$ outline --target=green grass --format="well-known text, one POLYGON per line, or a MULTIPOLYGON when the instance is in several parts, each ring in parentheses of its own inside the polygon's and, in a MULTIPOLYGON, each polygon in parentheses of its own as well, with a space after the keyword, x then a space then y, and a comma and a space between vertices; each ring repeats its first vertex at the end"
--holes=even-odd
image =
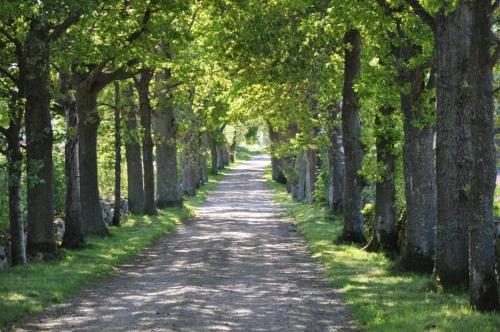
POLYGON ((278 204, 286 208, 288 216, 293 220, 306 239, 312 253, 323 265, 326 269, 327 276, 334 288, 343 293, 346 303, 350 306, 359 325, 368 331, 482 331, 500 331, 500 314, 483 314, 473 311, 468 304, 467 294, 440 294, 430 290, 432 285, 431 275, 397 274, 391 271, 392 262, 381 254, 368 253, 355 246, 335 244, 333 240, 338 237, 342 229, 341 217, 326 217, 326 209, 318 205, 310 205, 293 201, 283 186, 270 180, 269 169, 266 176, 270 188, 275 192, 275 199, 278 204))
POLYGON ((206 199, 208 194, 226 174, 227 169, 215 176, 211 176, 209 182, 200 189, 197 196, 185 199, 184 208, 171 208, 160 210, 158 216, 151 217, 138 215, 128 216, 120 228, 110 227, 111 238, 89 238, 87 248, 79 251, 62 250, 63 259, 51 262, 36 263, 23 267, 16 267, 0 272, 0 330, 27 315, 40 311, 50 305, 60 302, 83 287, 91 285, 98 279, 111 274, 119 264, 123 263, 135 256, 142 251, 155 240, 176 228, 184 221, 194 216, 194 208, 201 205, 206 199))
POLYGON ((262 147, 257 145, 243 145, 236 147, 236 158, 239 160, 247 160, 251 158, 253 156, 262 152, 262 147))

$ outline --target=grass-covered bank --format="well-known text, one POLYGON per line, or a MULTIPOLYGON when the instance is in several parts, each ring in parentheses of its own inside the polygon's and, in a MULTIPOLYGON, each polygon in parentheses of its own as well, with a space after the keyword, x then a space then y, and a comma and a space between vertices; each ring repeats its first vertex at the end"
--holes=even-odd
POLYGON ((62 259, 52 262, 34 263, 24 267, 16 267, 0 272, 0 330, 8 326, 27 315, 40 311, 50 305, 56 303, 73 294, 83 287, 91 285, 99 278, 111 274, 119 264, 123 263, 135 256, 142 251, 155 240, 163 236, 177 227, 184 221, 194 216, 194 208, 202 204, 210 192, 226 174, 230 168, 214 176, 210 176, 209 182, 200 188, 196 197, 185 197, 184 208, 169 208, 160 210, 158 215, 153 217, 138 215, 132 215, 124 218, 121 228, 110 227, 111 238, 87 238, 87 248, 77 251, 62 250, 62 259))
POLYGON ((293 220, 306 239, 313 254, 326 268, 327 276, 334 288, 339 289, 344 295, 346 303, 350 305, 359 324, 368 331, 500 331, 500 313, 482 314, 474 311, 469 307, 467 294, 441 294, 430 290, 432 284, 430 275, 398 274, 391 271, 392 262, 381 254, 368 253, 354 246, 335 244, 333 240, 338 237, 342 229, 341 217, 326 218, 326 209, 318 205, 310 205, 293 201, 284 186, 270 180, 269 169, 266 176, 269 187, 275 192, 275 201, 281 206, 286 208, 288 216, 293 220))
POLYGON ((241 145, 236 147, 235 153, 237 161, 237 162, 243 160, 247 160, 251 158, 255 155, 262 153, 264 149, 261 146, 257 145, 241 145))

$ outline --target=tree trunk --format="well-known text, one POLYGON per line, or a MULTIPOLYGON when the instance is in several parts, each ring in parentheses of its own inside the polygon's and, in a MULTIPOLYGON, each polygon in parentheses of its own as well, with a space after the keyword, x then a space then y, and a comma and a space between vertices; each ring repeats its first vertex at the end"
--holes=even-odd
MULTIPOLYGON (((22 166, 23 158, 20 144, 21 118, 23 113, 20 112, 11 116, 7 139, 8 147, 8 181, 9 209, 10 231, 10 239, 11 243, 10 248, 11 266, 23 265, 27 264, 24 229, 24 223, 21 205, 21 190, 22 166)), ((21 107, 17 105, 15 107, 21 107)))
POLYGON ((184 137, 184 150, 182 155, 183 175, 183 191, 186 195, 191 196, 195 196, 196 194, 198 171, 198 166, 196 158, 197 153, 195 132, 189 131, 184 137))
POLYGON ((195 150, 194 150, 192 170, 194 175, 196 189, 200 188, 202 183, 201 182, 201 174, 200 169, 201 155, 199 152, 199 142, 200 141, 196 140, 195 145, 195 150))
POLYGON ((228 148, 225 146, 223 147, 222 148, 223 158, 223 162, 224 166, 228 166, 230 161, 228 148))
POLYGON ((297 188, 296 195, 295 199, 298 201, 302 201, 305 200, 306 196, 306 171, 305 152, 306 151, 302 150, 297 157, 295 161, 296 162, 295 169, 296 167, 297 177, 297 188))
POLYGON ((183 191, 186 195, 191 196, 195 196, 196 194, 196 187, 195 182, 194 175, 192 171, 192 161, 190 160, 190 156, 186 154, 183 154, 182 160, 183 170, 183 191))
POLYGON ((114 120, 115 140, 114 144, 115 152, 114 176, 115 174, 114 189, 114 210, 112 224, 114 226, 120 226, 121 222, 121 144, 121 104, 120 85, 118 81, 114 81, 114 88, 115 97, 114 120))
POLYGON ((153 215, 157 214, 155 199, 154 176, 153 147, 153 142, 151 130, 151 119, 152 109, 149 94, 149 85, 153 75, 152 71, 148 70, 141 70, 140 79, 136 80, 136 85, 138 92, 140 105, 139 112, 141 125, 143 129, 142 143, 143 155, 144 183, 144 213, 148 215, 153 215))
POLYGON ((54 233, 53 170, 52 152, 53 148, 53 136, 50 111, 50 64, 49 29, 46 22, 41 22, 36 19, 32 19, 27 37, 25 53, 26 59, 25 91, 26 103, 25 121, 26 125, 26 146, 28 181, 28 189, 27 194, 28 226, 27 249, 28 254, 33 255, 37 253, 49 254, 44 258, 48 258, 57 251, 54 233))
POLYGON ((206 150, 209 144, 209 137, 207 132, 203 132, 200 139, 200 157, 199 159, 200 163, 199 168, 200 166, 200 180, 202 184, 204 184, 208 182, 208 173, 207 156, 207 152, 206 150))
POLYGON ((279 158, 273 155, 271 155, 271 159, 272 177, 273 180, 279 183, 286 184, 286 178, 281 169, 282 165, 282 158, 279 158))
POLYGON ((229 151, 230 156, 229 161, 232 163, 234 163, 236 158, 236 151, 237 139, 237 135, 236 131, 235 131, 232 142, 230 146, 229 151))
MULTIPOLYGON (((437 217, 436 173, 435 169, 433 144, 434 140, 434 129, 432 125, 416 126, 414 124, 423 121, 425 111, 415 112, 416 106, 410 94, 401 94, 401 108, 405 117, 404 126, 403 164, 404 168, 407 220, 405 228, 405 236, 406 240, 403 246, 401 263, 407 270, 427 273, 432 271, 434 263, 435 242, 436 234, 435 230, 437 217)), ((415 81, 411 78, 410 82, 415 81)))
POLYGON ((126 98, 125 102, 127 106, 126 117, 126 122, 127 134, 125 146, 126 150, 127 178, 128 178, 128 190, 129 208, 132 213, 143 213, 144 210, 145 196, 143 184, 143 174, 141 152, 141 147, 138 138, 139 136, 137 120, 137 113, 132 85, 129 85, 126 90, 124 96, 126 98))
MULTIPOLYGON (((177 126, 175 118, 175 111, 171 102, 171 96, 167 93, 163 93, 158 96, 158 106, 157 111, 153 113, 153 128, 156 137, 157 187, 157 206, 161 208, 172 206, 182 206, 182 196, 179 187, 179 179, 177 165, 177 143, 176 138, 177 130, 177 126)), ((165 81, 169 74, 168 72, 164 72, 157 76, 160 84, 166 89, 170 88, 165 81)))
POLYGON ((428 106, 432 100, 425 100, 427 93, 434 88, 435 72, 433 67, 426 84, 424 68, 412 69, 411 61, 422 54, 421 48, 413 44, 409 38, 404 33, 400 33, 401 45, 393 48, 392 52, 395 58, 404 63, 398 72, 398 78, 396 83, 400 86, 410 86, 409 90, 400 92, 400 105, 404 118, 403 166, 404 170, 406 210, 406 222, 401 233, 404 241, 400 241, 401 251, 401 265, 410 271, 429 273, 433 270, 436 241, 437 201, 435 158, 433 145, 435 129, 431 120, 433 115, 428 106))
POLYGON ((200 156, 199 161, 200 161, 199 165, 200 179, 202 185, 207 183, 208 181, 207 162, 207 158, 205 153, 201 153, 200 156))
POLYGON ((216 146, 217 152, 217 167, 219 170, 223 170, 225 168, 224 159, 224 145, 222 142, 221 144, 216 146))
POLYGON ((344 197, 344 227, 343 232, 340 238, 340 241, 361 243, 365 241, 363 218, 361 213, 362 203, 362 191, 364 184, 364 180, 359 174, 362 164, 363 154, 363 150, 361 142, 361 128, 359 114, 359 98, 354 88, 355 82, 359 75, 361 67, 361 37, 358 30, 353 29, 346 32, 344 39, 345 51, 345 63, 342 112, 342 123, 343 143, 345 155, 345 174, 344 197))
POLYGON ((382 250, 389 251, 397 251, 397 234, 395 226, 396 219, 395 212, 396 191, 395 184, 395 161, 394 146, 396 142, 395 138, 390 131, 392 126, 394 125, 391 116, 394 112, 394 108, 390 107, 384 107, 379 110, 379 114, 377 114, 376 125, 381 132, 377 133, 376 141, 377 157, 377 163, 384 166, 384 170, 381 179, 376 185, 375 220, 375 237, 378 244, 382 250))
POLYGON ((328 135, 330 142, 328 157, 329 167, 329 192, 328 199, 329 209, 337 213, 342 212, 343 200, 345 166, 344 165, 344 153, 342 143, 342 129, 341 122, 334 123, 339 115, 341 114, 341 106, 338 102, 335 106, 329 109, 329 117, 328 135))
POLYGON ((65 229, 61 246, 67 249, 75 249, 83 247, 85 243, 82 227, 81 216, 80 181, 78 146, 78 137, 77 133, 78 127, 78 122, 75 98, 72 92, 70 92, 70 83, 66 74, 60 73, 61 87, 61 91, 63 94, 62 104, 65 112, 66 124, 65 161, 66 192, 65 201, 65 229))
POLYGON ((492 16, 491 1, 485 0, 478 0, 469 4, 473 16, 470 55, 470 59, 467 69, 465 94, 470 98, 465 99, 466 104, 463 111, 471 115, 471 128, 473 152, 473 161, 472 176, 470 188, 470 207, 474 209, 470 214, 469 225, 469 262, 470 304, 480 311, 492 311, 499 308, 499 300, 497 294, 497 283, 495 271, 495 233, 493 221, 493 208, 496 179, 496 151, 494 141, 494 129, 493 77, 492 70, 494 60, 490 57, 490 50, 493 45, 491 29, 492 16))
POLYGON ((211 160, 211 174, 213 175, 217 175, 218 173, 218 157, 216 141, 213 133, 209 133, 208 135, 209 135, 208 141, 209 145, 211 160))
POLYGON ((286 173, 287 178, 286 187, 288 193, 290 193, 293 199, 297 199, 298 179, 296 175, 295 162, 296 164, 296 157, 290 156, 288 156, 284 158, 283 162, 283 166, 286 173))
POLYGON ((316 167, 317 165, 317 160, 316 151, 311 148, 306 148, 304 154, 305 152, 305 203, 313 203, 315 198, 314 199, 315 188, 317 177, 316 175, 317 171, 316 167))
POLYGON ((97 152, 97 141, 98 129, 100 122, 100 118, 97 112, 97 93, 94 89, 83 87, 79 87, 76 91, 76 99, 78 118, 78 138, 80 174, 81 219, 84 236, 92 235, 103 236, 108 236, 109 233, 104 222, 100 200, 98 181, 97 152))
POLYGON ((283 164, 283 158, 277 157, 276 154, 276 146, 282 143, 283 138, 278 131, 274 130, 274 128, 268 123, 269 131, 269 135, 271 143, 270 145, 271 153, 271 159, 272 179, 279 183, 286 184, 287 180, 282 170, 283 164))
POLYGON ((469 80, 466 75, 468 64, 468 53, 470 46, 472 15, 468 7, 461 0, 456 10, 446 16, 443 9, 436 17, 437 27, 435 38, 435 43, 437 62, 437 130, 436 155, 438 210, 436 261, 436 272, 442 285, 446 289, 466 286, 468 282, 468 238, 467 225, 473 214, 477 212, 479 207, 470 205, 472 172, 474 161, 470 127, 471 113, 465 108, 470 92, 462 86, 469 80))

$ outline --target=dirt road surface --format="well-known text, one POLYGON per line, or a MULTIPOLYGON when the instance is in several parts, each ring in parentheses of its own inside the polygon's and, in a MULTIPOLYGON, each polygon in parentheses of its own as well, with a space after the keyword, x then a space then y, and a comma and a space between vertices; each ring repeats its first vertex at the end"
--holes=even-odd
POLYGON ((356 329, 347 308, 343 305, 341 297, 331 289, 318 264, 308 253, 305 243, 293 226, 284 219, 280 210, 272 201, 272 192, 266 188, 263 173, 270 157, 260 155, 237 166, 210 195, 203 207, 199 209, 199 217, 156 243, 136 259, 121 267, 118 273, 81 292, 69 300, 23 322, 16 331, 190 331, 352 331, 356 329))

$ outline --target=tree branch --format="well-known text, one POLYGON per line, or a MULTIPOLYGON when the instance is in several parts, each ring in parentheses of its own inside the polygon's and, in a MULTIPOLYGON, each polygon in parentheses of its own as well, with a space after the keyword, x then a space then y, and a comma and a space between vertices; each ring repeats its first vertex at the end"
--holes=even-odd
POLYGON ((81 10, 78 10, 77 12, 72 15, 71 15, 61 22, 61 23, 54 27, 54 29, 50 35, 49 36, 49 41, 54 41, 58 39, 62 34, 66 32, 68 28, 75 24, 80 20, 81 14, 81 10))
POLYGON ((117 108, 120 108, 115 105, 104 102, 100 102, 99 105, 100 106, 104 106, 114 110, 119 109, 117 108))
POLYGON ((137 39, 146 31, 147 31, 147 24, 149 21, 153 13, 152 7, 159 1, 157 0, 151 0, 151 1, 148 6, 144 13, 141 24, 141 27, 137 30, 129 35, 126 41, 130 44, 137 39))
POLYGON ((423 22, 430 26, 433 31, 437 30, 436 29, 436 24, 434 19, 425 9, 419 2, 418 0, 403 0, 414 10, 415 14, 419 16, 423 22))
POLYGON ((391 7, 389 3, 385 0, 376 0, 377 4, 384 10, 385 14, 392 17, 394 13, 399 13, 403 11, 403 7, 399 7, 395 8, 391 7))
POLYGON ((129 61, 126 65, 119 68, 109 73, 100 72, 102 73, 96 77, 95 82, 96 87, 99 89, 109 84, 114 81, 119 80, 123 80, 128 79, 134 76, 138 71, 129 71, 129 68, 137 64, 139 60, 135 59, 129 61))

